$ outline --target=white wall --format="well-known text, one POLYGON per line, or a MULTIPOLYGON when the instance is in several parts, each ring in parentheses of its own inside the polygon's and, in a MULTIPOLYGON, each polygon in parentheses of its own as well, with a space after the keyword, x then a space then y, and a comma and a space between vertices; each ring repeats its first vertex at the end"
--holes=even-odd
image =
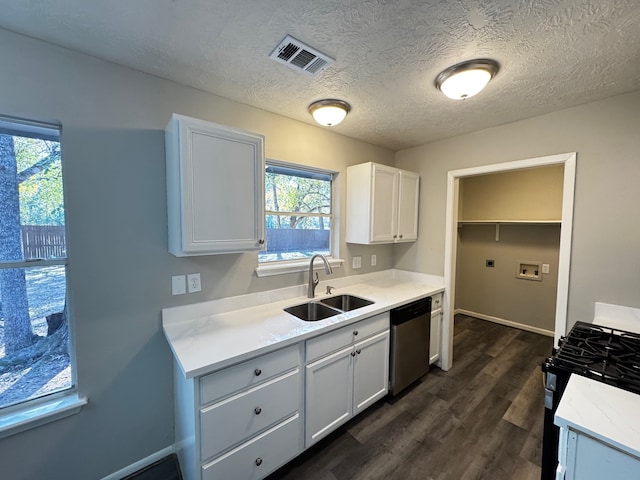
MULTIPOLYGON (((303 283, 307 278, 303 273, 264 278, 256 278, 257 253, 178 259, 167 252, 164 134, 163 130, 173 112, 238 127, 265 135, 267 157, 345 172, 348 165, 367 161, 394 164, 393 152, 302 123, 5 31, 0 29, 0 114, 44 121, 62 122, 62 147, 69 240, 69 282, 72 317, 76 334, 79 391, 89 397, 89 404, 77 415, 0 440, 0 477, 4 479, 99 479, 173 444, 172 356, 161 331, 161 308, 303 283), (170 275, 202 272, 202 293, 173 297, 170 292, 170 275)), ((376 247, 379 270, 392 267, 392 246, 376 247)), ((341 240, 341 256, 349 260, 352 255, 370 251, 372 247, 349 247, 341 240)), ((337 276, 352 273, 348 267, 334 271, 337 276)), ((344 204, 339 209, 340 224, 344 225, 344 204)), ((373 270, 367 267, 355 273, 373 270)))
POLYGON ((396 156, 396 167, 418 171, 422 175, 421 191, 420 242, 408 248, 396 247, 394 261, 397 268, 414 269, 421 272, 440 275, 444 272, 445 215, 447 171, 451 170, 569 152, 577 152, 576 183, 568 316, 568 326, 579 320, 592 320, 595 301, 640 307, 640 225, 638 209, 640 196, 640 92, 635 92, 537 117, 436 142, 398 152, 396 156))

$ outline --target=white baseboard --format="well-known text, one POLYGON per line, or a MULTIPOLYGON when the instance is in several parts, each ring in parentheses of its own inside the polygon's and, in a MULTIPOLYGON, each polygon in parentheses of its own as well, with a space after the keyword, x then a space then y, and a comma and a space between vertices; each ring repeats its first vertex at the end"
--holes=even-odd
POLYGON ((124 468, 105 477, 101 480, 119 480, 140 470, 171 454, 175 453, 175 446, 172 445, 152 454, 145 458, 125 467, 124 468))
POLYGON ((547 336, 554 337, 554 331, 544 329, 504 319, 483 314, 462 309, 455 309, 453 314, 462 314, 499 324, 520 329, 547 336))

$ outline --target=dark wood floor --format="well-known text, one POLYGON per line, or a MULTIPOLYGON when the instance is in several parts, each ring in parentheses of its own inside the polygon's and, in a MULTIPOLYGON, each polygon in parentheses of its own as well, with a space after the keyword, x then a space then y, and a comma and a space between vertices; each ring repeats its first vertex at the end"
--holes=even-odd
POLYGON ((481 479, 504 480, 539 480, 543 409, 543 391, 540 364, 550 353, 552 345, 551 338, 460 315, 455 320, 453 368, 446 373, 435 367, 413 387, 394 398, 387 397, 320 442, 295 460, 270 476, 268 480, 375 480, 468 480, 481 479))

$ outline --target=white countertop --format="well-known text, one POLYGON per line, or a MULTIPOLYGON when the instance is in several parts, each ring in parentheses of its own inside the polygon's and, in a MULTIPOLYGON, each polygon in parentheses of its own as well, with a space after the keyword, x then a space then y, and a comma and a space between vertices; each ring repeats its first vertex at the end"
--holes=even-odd
POLYGON ((308 302, 305 285, 183 306, 163 309, 162 314, 163 330, 176 359, 186 377, 190 378, 220 369, 257 355, 266 353, 389 310, 403 304, 444 291, 444 282, 442 277, 395 270, 387 270, 370 274, 332 279, 328 277, 317 286, 315 300, 341 294, 352 294, 374 301, 374 304, 319 321, 305 322, 282 310, 287 307, 308 302), (332 295, 323 294, 326 285, 335 285, 332 295))
POLYGON ((629 454, 640 458, 640 395, 630 392, 578 375, 571 375, 565 391, 555 414, 555 424, 562 427, 585 433, 594 438, 610 445, 629 454))

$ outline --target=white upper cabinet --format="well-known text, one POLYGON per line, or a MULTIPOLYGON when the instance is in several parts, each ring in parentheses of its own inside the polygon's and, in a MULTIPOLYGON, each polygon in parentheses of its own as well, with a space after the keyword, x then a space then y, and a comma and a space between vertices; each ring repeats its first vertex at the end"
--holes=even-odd
POLYGON ((370 162, 347 168, 347 222, 346 242, 364 244, 406 242, 417 240, 418 228, 419 174, 370 162))
POLYGON ((166 129, 167 188, 169 243, 169 252, 177 256, 203 255, 240 252, 261 249, 264 243, 264 136, 225 126, 174 114, 166 129))

